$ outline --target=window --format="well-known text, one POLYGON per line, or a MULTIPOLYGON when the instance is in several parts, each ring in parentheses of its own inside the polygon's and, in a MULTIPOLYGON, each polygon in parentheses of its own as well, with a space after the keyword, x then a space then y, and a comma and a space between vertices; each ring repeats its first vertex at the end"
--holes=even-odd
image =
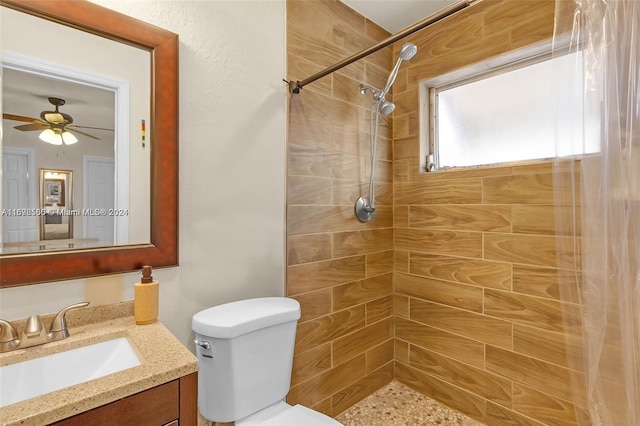
POLYGON ((541 55, 513 62, 513 57, 501 59, 512 63, 493 67, 492 71, 478 72, 478 66, 456 73, 457 80, 454 76, 444 76, 421 84, 421 114, 424 162, 422 170, 434 170, 446 168, 476 166, 538 159, 553 158, 557 153, 556 140, 562 140, 561 135, 577 127, 573 124, 586 120, 592 124, 585 140, 586 146, 572 152, 573 147, 565 147, 559 144, 558 153, 564 155, 580 152, 599 152, 598 138, 599 130, 599 111, 588 112, 584 110, 582 103, 582 81, 576 79, 570 71, 575 67, 581 67, 581 57, 579 53, 571 53, 551 58, 551 54, 541 55), (556 119, 560 101, 563 109, 563 122, 556 119), (559 99, 558 92, 566 97, 565 91, 572 93, 573 99, 559 99), (573 85, 569 91, 565 90, 567 84, 573 85))

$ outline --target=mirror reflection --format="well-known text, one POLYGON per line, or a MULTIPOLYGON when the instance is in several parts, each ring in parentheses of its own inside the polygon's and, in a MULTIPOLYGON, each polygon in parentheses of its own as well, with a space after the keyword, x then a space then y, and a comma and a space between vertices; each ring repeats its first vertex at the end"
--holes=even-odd
POLYGON ((2 7, 1 35, 3 83, 2 103, 3 121, 2 160, 2 254, 14 254, 28 251, 69 249, 150 243, 150 197, 151 175, 150 159, 151 141, 145 131, 151 124, 151 63, 150 52, 2 7), (66 172, 63 186, 37 175, 40 169, 66 172), (57 40, 65 44, 64 52, 54 49, 42 49, 42 40, 57 40), (74 240, 66 245, 41 244, 52 240, 74 240))
POLYGON ((73 202, 73 175, 72 171, 52 170, 41 169, 40 172, 40 234, 43 240, 69 240, 73 238, 73 219, 74 215, 73 202))

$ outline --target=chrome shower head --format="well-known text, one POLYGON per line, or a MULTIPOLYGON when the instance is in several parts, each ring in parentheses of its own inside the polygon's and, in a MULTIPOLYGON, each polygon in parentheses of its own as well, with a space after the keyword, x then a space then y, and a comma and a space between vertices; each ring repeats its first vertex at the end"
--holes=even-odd
POLYGON ((384 116, 388 116, 391 115, 394 111, 396 106, 393 102, 386 100, 385 100, 380 104, 379 108, 379 112, 384 116))
POLYGON ((399 57, 390 75, 384 88, 380 93, 380 97, 384 98, 390 89, 396 78, 402 61, 411 59, 417 52, 417 46, 412 43, 405 43, 401 48, 399 57))
POLYGON ((408 43, 403 44, 402 48, 401 46, 399 57, 403 60, 409 60, 413 58, 417 52, 417 46, 413 43, 408 42, 408 43))

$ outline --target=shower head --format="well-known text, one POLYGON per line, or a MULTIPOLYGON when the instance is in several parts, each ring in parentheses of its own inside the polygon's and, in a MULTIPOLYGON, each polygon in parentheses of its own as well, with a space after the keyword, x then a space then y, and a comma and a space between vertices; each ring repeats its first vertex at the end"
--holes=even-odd
POLYGON ((396 78, 402 61, 405 60, 409 60, 414 57, 417 52, 417 47, 415 44, 408 42, 401 47, 399 57, 390 75, 384 88, 380 93, 380 97, 384 98, 390 89, 396 78))
POLYGON ((379 108, 379 112, 384 116, 388 116, 391 115, 394 111, 396 106, 393 102, 386 100, 385 100, 380 104, 379 108))
POLYGON ((401 48, 399 56, 402 60, 409 60, 413 58, 417 52, 417 46, 413 43, 405 43, 401 48))
POLYGON ((373 112, 377 108, 377 112, 385 116, 391 115, 395 109, 395 104, 392 102, 385 99, 386 95, 390 89, 396 78, 402 61, 411 59, 417 52, 417 48, 415 44, 411 43, 406 43, 401 47, 399 57, 396 64, 389 77, 384 89, 378 93, 373 87, 362 85, 361 83, 359 89, 361 94, 365 94, 370 91, 375 100, 373 112))

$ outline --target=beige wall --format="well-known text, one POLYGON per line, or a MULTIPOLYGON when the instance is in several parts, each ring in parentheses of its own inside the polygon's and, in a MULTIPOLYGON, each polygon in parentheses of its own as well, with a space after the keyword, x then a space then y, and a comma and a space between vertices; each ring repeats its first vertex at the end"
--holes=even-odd
MULTIPOLYGON (((154 275, 160 282, 160 320, 188 347, 193 349, 191 334, 191 316, 199 310, 228 301, 251 297, 282 295, 284 291, 286 90, 282 81, 285 76, 285 1, 257 1, 223 2, 210 0, 158 2, 102 0, 95 2, 179 34, 180 64, 179 145, 179 267, 154 270, 154 275)), ((52 313, 72 303, 87 299, 95 305, 133 299, 133 286, 140 274, 129 273, 82 280, 75 280, 4 289, 0 290, 0 317, 6 320, 21 319, 33 314, 52 313)))

